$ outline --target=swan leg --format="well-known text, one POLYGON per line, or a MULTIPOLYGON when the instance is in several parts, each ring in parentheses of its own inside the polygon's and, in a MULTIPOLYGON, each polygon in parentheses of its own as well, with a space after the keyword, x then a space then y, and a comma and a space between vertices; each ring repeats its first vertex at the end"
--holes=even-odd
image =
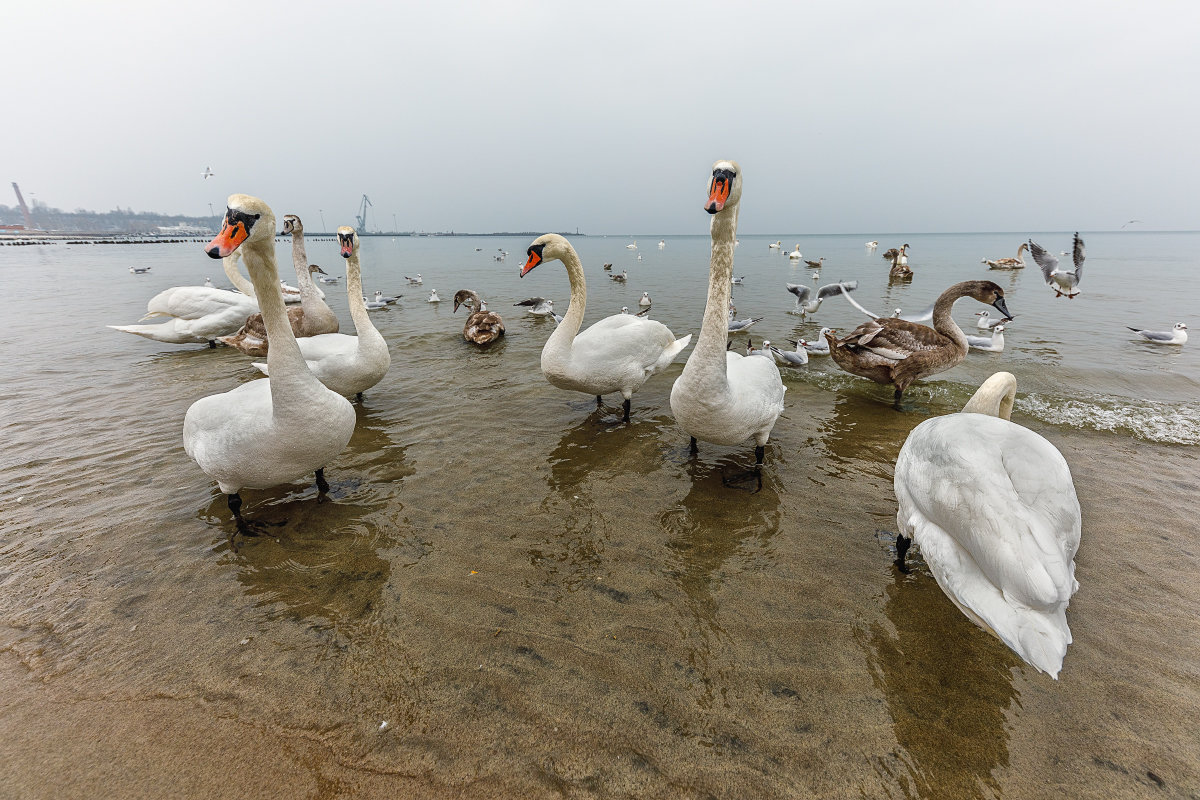
POLYGON ((906 554, 912 542, 912 538, 904 536, 903 534, 897 534, 896 541, 896 547, 897 557, 893 562, 900 571, 907 574, 911 571, 906 567, 905 562, 906 554))
POLYGON ((627 398, 623 403, 623 411, 624 409, 623 421, 627 423, 630 422, 630 418, 631 400, 627 398))
POLYGON ((765 457, 765 445, 758 445, 755 449, 756 462, 753 469, 731 478, 722 476, 722 483, 728 487, 743 489, 755 493, 762 490, 762 468, 765 457), (740 485, 747 483, 749 478, 753 478, 756 486, 752 489, 748 486, 740 485))
POLYGON ((597 394, 596 399, 596 404, 598 408, 602 406, 602 396, 597 394))
POLYGON ((316 485, 318 489, 319 495, 323 495, 328 492, 330 487, 324 476, 323 468, 315 470, 316 481, 316 485))
POLYGON ((260 524, 247 521, 241 514, 240 511, 243 501, 239 493, 234 493, 227 496, 227 504, 234 517, 238 533, 248 537, 253 537, 259 535, 260 524))
POLYGON ((690 455, 694 456, 698 454, 698 443, 696 437, 690 437, 689 451, 690 455))
POLYGON ((216 341, 211 339, 208 341, 208 345, 210 349, 215 349, 216 347, 216 341))
POLYGON ((358 392, 356 395, 356 401, 360 403, 363 401, 363 396, 362 392, 358 392))

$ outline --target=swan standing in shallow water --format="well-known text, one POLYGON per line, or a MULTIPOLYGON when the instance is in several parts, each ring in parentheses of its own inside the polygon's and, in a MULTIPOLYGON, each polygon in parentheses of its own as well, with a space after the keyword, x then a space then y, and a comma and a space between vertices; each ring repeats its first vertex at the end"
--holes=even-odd
MULTIPOLYGON (((311 373, 328 388, 345 396, 354 396, 361 402, 363 392, 377 384, 390 368, 390 353, 386 342, 372 324, 363 300, 358 238, 353 228, 342 226, 336 232, 342 256, 347 261, 347 289, 349 310, 355 327, 356 335, 330 333, 299 339, 298 346, 311 373)), ((270 361, 253 365, 265 374, 270 374, 270 361)))
POLYGON ((711 245, 709 286, 702 327, 696 346, 671 390, 671 409, 678 423, 691 438, 691 449, 695 452, 698 440, 724 445, 736 445, 753 438, 755 444, 755 475, 761 489, 761 470, 770 433, 784 406, 785 389, 778 369, 772 358, 749 358, 727 350, 729 309, 738 212, 742 187, 742 176, 736 161, 718 161, 713 165, 705 209, 711 216, 711 245))
POLYGON ((897 318, 878 318, 861 325, 840 341, 826 333, 833 360, 842 370, 885 384, 894 384, 897 401, 912 381, 945 371, 961 362, 969 351, 966 335, 953 320, 951 313, 954 304, 959 298, 969 297, 994 306, 1007 317, 1011 317, 1004 300, 1004 290, 992 281, 966 281, 951 286, 940 295, 934 306, 932 328, 897 318))
POLYGON ((248 316, 258 312, 258 305, 254 298, 253 287, 237 271, 237 264, 240 254, 236 252, 224 259, 224 269, 231 281, 242 290, 241 294, 207 286, 186 286, 169 288, 151 298, 147 305, 147 315, 141 319, 169 317, 167 322, 149 325, 107 326, 113 329, 161 342, 175 344, 206 343, 213 349, 221 337, 237 330, 248 316))
POLYGON ((1003 371, 988 378, 961 412, 926 420, 911 431, 897 459, 893 484, 898 502, 897 565, 903 569, 906 550, 915 541, 941 589, 969 619, 999 639, 1032 666, 1056 679, 1072 637, 1064 613, 1077 588, 1074 559, 1081 538, 1081 512, 1069 468, 1061 453, 1045 438, 1009 420, 1016 392, 1016 379, 1003 371))
POLYGON ((314 471, 319 492, 328 490, 322 468, 347 446, 355 428, 355 413, 348 400, 324 387, 309 371, 293 335, 280 291, 274 252, 275 220, 270 208, 258 198, 237 194, 230 196, 222 229, 206 249, 211 258, 224 257, 241 247, 272 343, 267 359, 274 377, 242 384, 231 391, 202 398, 191 405, 184 418, 183 437, 185 450, 204 472, 217 481, 242 534, 254 533, 241 514, 241 488, 267 488, 289 482, 314 471))
POLYGON ((560 260, 566 268, 571 288, 571 297, 566 315, 547 341, 541 354, 541 368, 547 380, 556 387, 595 395, 599 404, 601 395, 619 391, 624 399, 624 420, 629 421, 632 394, 640 388, 650 376, 665 368, 690 342, 691 334, 679 339, 662 323, 627 314, 617 314, 604 318, 580 333, 586 302, 586 285, 583 269, 577 254, 565 238, 556 234, 546 234, 535 240, 527 250, 528 259, 520 274, 522 278, 543 261, 560 260))

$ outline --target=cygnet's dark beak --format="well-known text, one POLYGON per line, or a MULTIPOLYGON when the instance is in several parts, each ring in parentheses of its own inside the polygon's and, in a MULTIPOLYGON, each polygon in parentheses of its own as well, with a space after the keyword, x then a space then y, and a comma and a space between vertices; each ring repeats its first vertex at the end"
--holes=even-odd
POLYGON ((1013 320, 1013 316, 1009 311, 1006 305, 1003 297, 998 297, 992 305, 1005 315, 1006 319, 1010 321, 1013 320))

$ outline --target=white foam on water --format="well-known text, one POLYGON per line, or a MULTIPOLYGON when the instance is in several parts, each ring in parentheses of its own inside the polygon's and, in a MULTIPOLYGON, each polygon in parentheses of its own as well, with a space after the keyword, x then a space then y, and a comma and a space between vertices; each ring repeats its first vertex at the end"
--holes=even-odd
POLYGON ((1016 405, 1019 410, 1047 423, 1074 428, 1130 434, 1137 438, 1149 441, 1193 445, 1200 444, 1200 404, 1173 404, 1144 400, 1135 401, 1108 397, 1097 397, 1084 400, 1056 398, 1030 394, 1018 397, 1016 405))

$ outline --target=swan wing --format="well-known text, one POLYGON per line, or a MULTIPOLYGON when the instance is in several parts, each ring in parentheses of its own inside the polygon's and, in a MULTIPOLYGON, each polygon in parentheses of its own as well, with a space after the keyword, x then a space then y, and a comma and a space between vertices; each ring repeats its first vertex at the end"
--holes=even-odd
POLYGON ((668 327, 660 322, 625 314, 619 314, 602 319, 575 337, 572 346, 572 362, 576 364, 596 365, 605 364, 620 370, 638 368, 644 372, 643 380, 668 364, 690 341, 690 335, 678 341, 668 327))
POLYGON ((1080 540, 1080 509, 1067 464, 1055 447, 1038 435, 1009 421, 980 414, 956 414, 925 421, 911 432, 896 463, 895 488, 899 505, 897 524, 915 539, 941 588, 968 617, 993 633, 1030 664, 1056 677, 1071 638, 1064 611, 1076 587, 1073 559, 1080 540))
POLYGON ((938 349, 945 346, 950 340, 942 334, 931 328, 896 318, 880 318, 870 322, 864 323, 843 340, 853 344, 909 353, 938 349))

